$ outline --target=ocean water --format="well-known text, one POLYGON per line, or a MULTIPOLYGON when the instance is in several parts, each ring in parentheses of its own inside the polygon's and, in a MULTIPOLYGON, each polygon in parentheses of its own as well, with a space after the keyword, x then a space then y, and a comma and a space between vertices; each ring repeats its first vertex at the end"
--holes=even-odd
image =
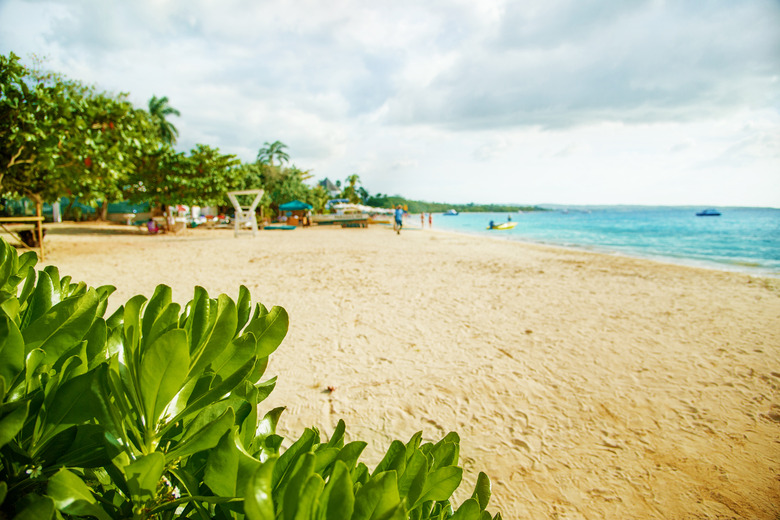
POLYGON ((620 254, 702 267, 745 272, 758 275, 780 277, 780 209, 754 208, 718 208, 722 215, 718 217, 698 217, 694 214, 704 208, 663 207, 658 208, 638 207, 580 207, 576 209, 521 213, 462 213, 456 216, 434 215, 434 228, 470 234, 578 248, 607 253, 620 254), (518 225, 512 230, 486 230, 490 221, 505 222, 509 216, 518 225))

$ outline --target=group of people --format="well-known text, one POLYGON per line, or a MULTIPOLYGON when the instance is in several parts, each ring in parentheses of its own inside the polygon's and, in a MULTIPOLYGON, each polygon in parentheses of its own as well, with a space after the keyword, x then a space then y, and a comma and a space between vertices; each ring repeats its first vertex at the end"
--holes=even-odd
MULTIPOLYGON (((421 228, 424 228, 425 220, 424 216, 426 214, 421 212, 420 216, 421 220, 421 228)), ((432 227, 432 213, 428 213, 428 221, 429 227, 432 227)))
MULTIPOLYGON (((394 229, 398 235, 400 231, 403 226, 403 218, 405 211, 401 205, 397 205, 395 209, 394 218, 394 229)), ((421 220, 421 228, 424 228, 425 222, 425 213, 421 212, 420 216, 421 220)), ((428 213, 428 223, 429 227, 432 227, 432 213, 428 213)))

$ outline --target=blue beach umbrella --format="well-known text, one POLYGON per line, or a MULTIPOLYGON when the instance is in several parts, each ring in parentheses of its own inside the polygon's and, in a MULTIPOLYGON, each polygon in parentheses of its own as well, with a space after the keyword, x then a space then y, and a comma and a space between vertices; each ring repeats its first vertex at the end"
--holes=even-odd
POLYGON ((307 210, 312 209, 312 205, 302 202, 298 200, 294 200, 280 205, 279 209, 283 211, 292 211, 307 210))

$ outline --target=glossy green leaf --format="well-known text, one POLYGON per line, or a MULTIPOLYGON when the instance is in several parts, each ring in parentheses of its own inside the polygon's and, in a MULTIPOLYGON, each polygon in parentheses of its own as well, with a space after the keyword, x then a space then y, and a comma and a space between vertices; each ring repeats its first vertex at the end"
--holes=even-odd
POLYGON ((86 348, 86 356, 89 368, 93 368, 98 364, 108 359, 109 353, 107 346, 107 328, 105 320, 101 318, 97 318, 93 323, 92 326, 84 338, 87 343, 86 348))
POLYGON ((328 447, 333 447, 342 448, 344 445, 344 436, 346 427, 345 422, 340 418, 328 443, 328 447))
POLYGON ((481 510, 485 510, 489 502, 491 495, 491 483, 488 477, 484 472, 479 472, 476 485, 472 498, 477 499, 481 510))
POLYGON ((143 315, 141 331, 145 344, 149 344, 149 338, 150 332, 156 321, 167 307, 171 304, 172 298, 172 290, 169 286, 160 284, 156 287, 152 296, 149 300, 145 308, 143 315))
POLYGON ((277 407, 266 413, 265 415, 259 423, 256 433, 258 437, 264 437, 276 432, 276 427, 280 417, 285 408, 283 407, 277 407))
POLYGON ((94 468, 110 464, 110 457, 106 446, 105 435, 105 430, 103 426, 88 424, 69 428, 59 435, 64 435, 73 430, 72 441, 63 449, 56 446, 56 437, 52 441, 41 456, 47 466, 58 465, 69 467, 94 468))
MULTIPOLYGON (((233 339, 237 321, 236 307, 234 302, 225 295, 220 295, 217 301, 215 320, 208 337, 204 342, 203 347, 197 351, 194 362, 191 369, 191 376, 200 373, 220 355, 226 349, 233 339)), ((221 371, 213 368, 218 374, 221 371)), ((253 354, 252 351, 247 358, 253 354)))
POLYGON ((47 494, 54 502, 56 508, 67 514, 81 516, 94 516, 101 520, 110 520, 110 516, 98 506, 94 497, 88 486, 77 476, 66 469, 61 469, 49 480, 47 494))
POLYGON ((5 313, 0 313, 0 377, 4 378, 9 385, 14 381, 24 368, 25 360, 25 346, 23 336, 14 322, 5 313))
POLYGON ((273 469, 276 459, 272 458, 261 464, 252 476, 248 481, 244 494, 244 511, 248 520, 275 520, 275 515, 274 504, 272 498, 272 484, 271 482, 273 469))
POLYGON ((8 284, 9 279, 15 272, 17 268, 18 260, 16 253, 11 248, 7 242, 3 241, 0 245, 0 288, 6 288, 6 284, 8 284))
POLYGON ((326 472, 333 464, 335 462, 340 450, 339 448, 330 448, 323 444, 321 444, 315 453, 316 458, 314 471, 325 476, 330 472, 326 472))
POLYGON ((210 364, 210 368, 219 378, 224 379, 234 372, 251 358, 255 358, 256 340, 252 334, 244 334, 229 343, 210 364))
POLYGON ((419 448, 422 440, 422 431, 419 431, 414 434, 406 444, 407 450, 407 459, 411 456, 413 452, 419 448))
POLYGON ((123 468, 127 484, 134 502, 138 503, 150 501, 154 499, 157 493, 157 488, 163 473, 165 464, 165 456, 159 452, 153 452, 147 455, 142 456, 123 468))
POLYGON ((29 412, 29 400, 22 403, 19 403, 11 410, 0 419, 0 448, 8 443, 20 432, 24 425, 29 412))
POLYGON ((391 470, 374 476, 356 492, 354 510, 351 520, 378 520, 392 514, 402 504, 398 493, 396 472, 391 470))
POLYGON ((54 293, 54 286, 50 277, 45 271, 39 271, 38 278, 35 288, 30 297, 27 312, 20 328, 24 329, 26 325, 36 320, 49 310, 57 300, 57 298, 54 293))
POLYGON ((249 290, 242 284, 239 289, 239 295, 236 306, 237 310, 237 321, 236 328, 233 334, 234 337, 237 337, 249 320, 251 312, 251 298, 249 290))
POLYGON ((463 501, 463 503, 449 520, 481 520, 481 511, 480 505, 477 499, 473 498, 463 501))
POLYGON ((404 472, 399 478, 399 492, 402 497, 408 497, 408 504, 415 504, 417 500, 423 492, 428 470, 427 458, 416 448, 409 458, 404 472))
POLYGON ((46 354, 45 363, 53 365, 61 356, 75 345, 81 342, 91 327, 96 317, 98 303, 97 294, 93 289, 81 296, 66 299, 54 306, 28 326, 23 332, 27 352, 40 347, 46 354))
POLYGON ((124 347, 126 351, 126 361, 134 366, 137 361, 136 353, 140 345, 142 329, 141 326, 141 312, 147 300, 143 295, 136 295, 129 300, 124 306, 122 319, 123 327, 124 347))
POLYGON ((182 441, 172 450, 165 455, 166 462, 171 462, 178 458, 183 458, 195 453, 213 448, 218 444, 220 440, 230 429, 233 425, 234 421, 234 412, 232 408, 228 408, 221 415, 204 426, 191 433, 188 433, 182 441))
POLYGON ((293 470, 299 458, 310 451, 317 439, 317 434, 313 429, 306 428, 300 438, 293 443, 279 458, 274 466, 273 479, 273 489, 275 494, 279 492, 280 485, 288 478, 288 474, 293 470))
POLYGON ((204 481, 215 494, 225 497, 238 496, 247 489, 247 484, 261 465, 260 461, 252 457, 241 448, 236 426, 224 435, 215 448, 209 451, 204 476, 204 481))
POLYGON ((20 292, 18 299, 22 304, 27 305, 30 298, 36 286, 37 273, 32 266, 27 268, 26 274, 24 279, 24 283, 20 292))
POLYGON ((394 470, 400 475, 405 470, 406 462, 406 446, 402 443, 394 439, 383 458, 376 467, 372 475, 376 475, 385 471, 394 470))
POLYGON ((342 461, 337 461, 334 465, 333 470, 321 496, 320 505, 320 518, 323 520, 339 520, 351 518, 354 508, 354 503, 355 499, 353 489, 353 484, 346 464, 342 461))
POLYGON ((143 355, 138 376, 139 382, 139 390, 141 397, 147 429, 153 428, 165 408, 181 388, 185 380, 189 367, 189 350, 187 344, 186 333, 179 328, 168 332, 151 344, 143 355))
POLYGON ((89 422, 99 415, 99 404, 94 390, 99 372, 94 370, 73 378, 61 384, 52 395, 51 399, 47 399, 45 418, 42 423, 40 439, 35 451, 43 447, 44 442, 65 429, 75 425, 84 424, 89 422))
MULTIPOLYGON (((178 328, 179 315, 181 308, 179 304, 175 303, 171 303, 160 311, 144 339, 144 344, 149 345, 162 335, 171 330, 178 328)), ((144 321, 144 326, 147 324, 144 321)))
POLYGON ((31 498, 13 518, 13 520, 48 520, 54 517, 55 507, 54 501, 49 496, 37 496, 27 495, 31 498))
POLYGON ((303 453, 295 463, 295 467, 287 480, 280 483, 278 492, 281 499, 283 520, 295 520, 298 509, 303 500, 302 494, 304 487, 310 476, 312 476, 314 471, 315 457, 314 453, 303 453))
POLYGON ((319 499, 324 488, 325 482, 321 476, 315 473, 309 476, 300 492, 298 500, 297 510, 293 520, 306 520, 313 519, 319 505, 319 499))
POLYGON ((116 291, 116 287, 109 285, 104 285, 96 288, 96 291, 98 295, 99 301, 97 312, 97 316, 102 318, 107 310, 108 300, 109 296, 116 291))
POLYGON ((48 265, 43 268, 44 272, 49 275, 55 292, 55 301, 52 303, 55 304, 63 299, 62 290, 62 286, 59 271, 57 267, 52 265, 48 265))
POLYGON ((25 360, 25 381, 26 391, 29 395, 36 389, 40 387, 39 376, 44 367, 43 362, 45 358, 45 353, 39 349, 35 349, 28 353, 25 360))
POLYGON ((427 476, 425 487, 421 497, 416 501, 419 503, 429 501, 440 501, 449 499, 454 491, 459 485, 462 479, 462 468, 455 466, 445 466, 434 471, 427 476))
POLYGON ((437 449, 432 451, 435 463, 433 467, 438 468, 454 465, 457 465, 459 453, 459 445, 454 443, 445 443, 437 449))
POLYGON ((21 304, 18 298, 13 294, 2 291, 0 291, 0 312, 5 314, 13 321, 18 324, 21 320, 20 315, 21 308, 21 304))
POLYGON ((242 366, 238 368, 238 370, 216 385, 189 402, 184 410, 177 415, 176 419, 188 416, 195 413, 209 405, 215 400, 220 398, 231 392, 234 388, 240 384, 251 371, 256 359, 252 357, 242 366))
POLYGON ((259 359, 268 356, 273 353, 280 344, 286 335, 289 325, 289 318, 286 310, 280 307, 273 307, 273 309, 267 314, 250 322, 245 331, 253 333, 257 339, 257 349, 256 354, 259 359))
POLYGON ((188 333, 190 340, 190 352, 193 353, 197 352, 207 338, 210 331, 214 324, 216 317, 212 303, 205 289, 196 285, 194 298, 190 303, 190 312, 185 327, 188 333))
POLYGON ((449 432, 446 436, 432 447, 431 452, 435 462, 433 468, 437 469, 445 466, 456 465, 458 461, 460 438, 456 432, 449 432))
POLYGON ((341 450, 336 460, 344 461, 349 471, 351 471, 355 468, 359 458, 364 449, 367 447, 367 443, 363 441, 352 441, 354 442, 347 443, 341 450))

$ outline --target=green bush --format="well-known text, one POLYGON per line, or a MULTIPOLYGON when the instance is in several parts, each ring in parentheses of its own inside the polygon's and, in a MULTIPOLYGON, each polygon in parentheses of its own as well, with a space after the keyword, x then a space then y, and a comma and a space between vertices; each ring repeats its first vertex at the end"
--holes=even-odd
POLYGON ((204 289, 196 286, 193 300, 183 307, 171 301, 171 288, 160 284, 150 299, 137 295, 105 319, 110 286, 92 288, 63 276, 51 265, 37 272, 34 252, 18 256, 16 250, 0 240, 0 518, 35 519, 90 517, 105 519, 145 518, 329 520, 431 519, 478 520, 497 519, 485 511, 490 495, 490 480, 480 472, 475 493, 454 512, 449 499, 461 480, 458 434, 450 433, 437 443, 423 443, 419 432, 406 444, 395 440, 373 472, 359 458, 367 443, 361 441, 345 442, 345 425, 341 420, 330 440, 323 442, 317 429, 308 429, 284 451, 275 429, 283 409, 275 408, 260 416, 258 406, 274 388, 275 378, 261 381, 270 357, 287 333, 288 317, 283 308, 251 304, 249 291, 242 285, 237 302, 224 295, 212 300, 204 289))

